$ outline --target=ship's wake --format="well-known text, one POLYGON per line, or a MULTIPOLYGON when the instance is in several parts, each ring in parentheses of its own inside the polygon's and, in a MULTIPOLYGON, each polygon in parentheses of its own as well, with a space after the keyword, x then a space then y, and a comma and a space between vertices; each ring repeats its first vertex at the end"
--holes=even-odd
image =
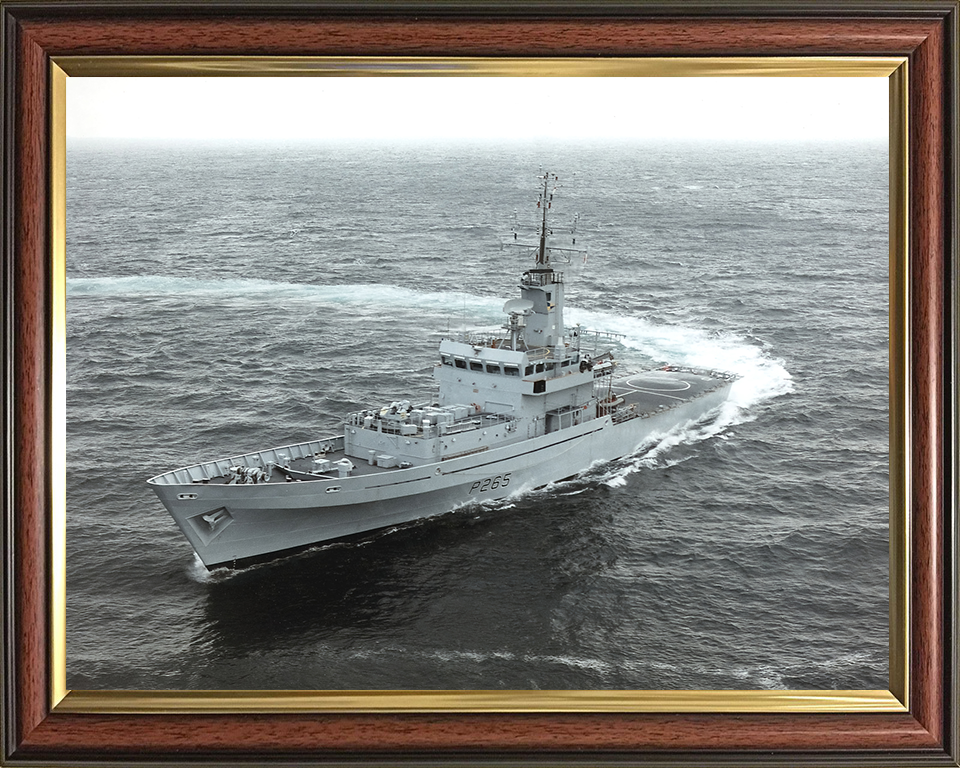
MULTIPOLYGON (((162 275, 141 275, 67 279, 68 298, 160 298, 195 299, 205 305, 241 301, 267 306, 300 302, 325 309, 343 308, 345 317, 336 319, 342 324, 364 307, 374 307, 378 316, 386 312, 410 312, 419 319, 427 335, 454 316, 459 320, 465 314, 468 325, 481 329, 496 329, 504 322, 503 297, 474 295, 460 292, 418 290, 404 286, 383 284, 317 285, 242 278, 200 279, 162 275)), ((637 317, 566 307, 567 326, 579 324, 586 328, 622 334, 620 360, 625 367, 655 367, 670 364, 734 372, 740 376, 729 399, 744 412, 761 402, 792 391, 791 377, 780 360, 771 357, 765 343, 732 333, 656 323, 637 317)))
POLYGON ((459 320, 464 313, 471 317, 482 317, 485 323, 491 311, 499 312, 504 301, 460 292, 416 290, 397 285, 353 283, 349 284, 326 284, 290 283, 251 278, 197 278, 163 275, 71 277, 66 281, 67 299, 109 298, 175 299, 179 301, 207 304, 244 302, 254 305, 302 304, 306 308, 343 309, 355 314, 371 307, 413 311, 428 319, 455 317, 459 320))
MULTIPOLYGON (((245 278, 202 279, 163 275, 75 277, 67 280, 68 298, 174 298, 201 301, 205 304, 242 301, 265 305, 298 302, 328 309, 344 308, 346 317, 338 319, 346 322, 359 308, 374 307, 381 316, 385 310, 415 312, 421 319, 426 333, 432 332, 439 318, 464 318, 472 328, 498 328, 505 320, 502 310, 505 299, 501 296, 481 296, 461 292, 420 290, 392 284, 325 284, 291 283, 245 278)), ((567 326, 578 324, 594 330, 614 332, 623 336, 620 342, 633 355, 625 361, 629 364, 674 364, 732 371, 750 380, 749 392, 740 392, 744 406, 789 391, 789 376, 781 362, 769 357, 762 343, 733 334, 651 322, 640 317, 584 310, 568 305, 566 309, 567 326)))
MULTIPOLYGON (((644 443, 632 456, 586 469, 575 478, 536 489, 522 489, 505 499, 482 506, 493 510, 509 508, 531 494, 580 492, 584 482, 621 486, 629 475, 646 468, 662 467, 670 461, 670 451, 680 444, 692 445, 716 437, 723 438, 732 426, 756 419, 761 404, 793 391, 792 378, 782 363, 764 342, 728 332, 656 323, 640 317, 566 307, 566 325, 618 333, 616 356, 623 372, 672 365, 729 372, 739 375, 725 404, 695 423, 683 424, 644 443)), ((189 301, 192 297, 205 303, 249 301, 265 308, 280 301, 343 310, 343 322, 370 305, 379 313, 414 317, 424 330, 424 345, 434 328, 445 326, 452 315, 464 315, 471 327, 495 329, 503 322, 503 298, 439 291, 433 292, 392 285, 370 284, 361 286, 292 284, 252 279, 195 280, 165 276, 75 278, 68 281, 68 295, 72 298, 112 296, 170 298, 189 301)), ((190 577, 201 583, 228 579, 238 571, 223 568, 208 573, 197 560, 191 567, 190 577)), ((291 557, 298 557, 332 547, 365 545, 396 529, 386 529, 358 542, 322 544, 291 557)), ((592 347, 584 337, 584 350, 592 347)))

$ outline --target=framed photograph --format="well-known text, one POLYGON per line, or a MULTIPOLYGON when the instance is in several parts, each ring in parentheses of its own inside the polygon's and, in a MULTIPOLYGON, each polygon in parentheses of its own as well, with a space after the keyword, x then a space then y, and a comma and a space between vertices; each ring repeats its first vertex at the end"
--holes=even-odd
POLYGON ((72 761, 361 762, 758 762, 839 761, 869 764, 912 758, 957 765, 956 650, 955 372, 956 140, 955 3, 867 12, 845 6, 691 9, 678 16, 665 6, 530 9, 361 6, 223 9, 4 5, 6 354, 8 407, 4 759, 24 764, 72 761), (192 510, 195 498, 282 489, 292 500, 307 481, 338 493, 355 480, 414 472, 433 432, 451 472, 524 426, 533 441, 586 429, 581 406, 551 403, 539 419, 509 404, 511 356, 525 355, 516 383, 546 397, 579 378, 595 421, 666 420, 701 396, 657 407, 668 383, 724 392, 727 410, 691 429, 700 412, 656 430, 641 452, 524 481, 522 494, 493 493, 505 479, 476 477, 481 503, 423 525, 415 513, 345 548, 316 537, 260 542, 232 508, 192 510), (635 373, 598 398, 595 384, 613 362, 635 373), (863 104, 848 79, 882 86, 863 104), (670 119, 645 120, 637 105, 670 110, 670 119), (525 108, 546 108, 531 138, 525 108), (296 123, 324 124, 303 137, 283 132, 296 123), (697 295, 674 296, 670 286, 693 284, 697 295), (178 523, 164 518, 147 477, 178 523))
POLYGON ((889 61, 876 77, 574 77, 554 76, 487 77, 480 61, 463 77, 372 77, 370 60, 329 77, 67 79, 67 689, 523 690, 886 689, 888 677, 888 188, 889 61), (501 108, 531 100, 577 106, 527 137, 501 108), (853 367, 868 385, 832 388, 853 367), (819 641, 796 640, 810 624, 818 626, 819 641), (701 613, 725 617, 705 628, 701 613))

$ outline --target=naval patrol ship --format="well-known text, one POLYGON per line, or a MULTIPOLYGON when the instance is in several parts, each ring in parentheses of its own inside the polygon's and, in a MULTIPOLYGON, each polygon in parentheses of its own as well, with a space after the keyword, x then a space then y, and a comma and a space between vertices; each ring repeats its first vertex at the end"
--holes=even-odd
POLYGON ((535 262, 520 278, 520 297, 506 301, 503 310, 508 318, 500 334, 442 339, 434 375, 439 391, 433 399, 418 404, 405 399, 347 414, 341 434, 200 463, 160 474, 148 481, 206 567, 237 566, 325 542, 441 514, 470 503, 494 500, 574 476, 594 464, 626 456, 657 435, 709 416, 726 400, 736 375, 676 367, 618 376, 612 353, 590 354, 580 346, 585 332, 564 329, 564 275, 552 267, 576 249, 549 246, 548 216, 557 187, 557 177, 544 173, 538 204, 538 242, 528 245, 535 262))

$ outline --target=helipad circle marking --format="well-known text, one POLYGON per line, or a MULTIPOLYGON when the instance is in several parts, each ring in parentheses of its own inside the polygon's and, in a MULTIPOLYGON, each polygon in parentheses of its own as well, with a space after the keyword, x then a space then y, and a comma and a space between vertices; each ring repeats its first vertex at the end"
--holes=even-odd
POLYGON ((677 381, 676 379, 666 380, 645 374, 631 377, 623 383, 635 390, 640 390, 654 392, 677 392, 689 390, 692 384, 684 380, 677 381))

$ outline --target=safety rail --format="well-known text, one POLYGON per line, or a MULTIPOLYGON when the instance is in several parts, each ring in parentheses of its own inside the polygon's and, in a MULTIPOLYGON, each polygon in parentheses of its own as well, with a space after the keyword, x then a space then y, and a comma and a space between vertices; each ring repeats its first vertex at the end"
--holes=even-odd
MULTIPOLYGON (((479 413, 454 421, 430 423, 429 433, 425 432, 422 425, 406 420, 397 421, 382 419, 375 419, 369 427, 363 426, 362 420, 357 424, 352 425, 386 434, 411 437, 433 437, 445 435, 454 435, 483 427, 494 426, 515 421, 515 417, 507 415, 494 413, 485 414, 479 413), (416 432, 405 432, 402 427, 417 426, 416 432)), ((427 416, 432 420, 433 416, 427 416)))
POLYGON ((613 424, 618 424, 637 417, 641 415, 638 410, 636 403, 632 403, 624 407, 618 407, 610 413, 613 424))
POLYGON ((284 446, 201 463, 171 471, 152 478, 149 482, 160 485, 170 485, 199 483, 227 476, 233 467, 242 467, 265 468, 272 464, 281 465, 299 459, 341 451, 344 447, 344 436, 335 436, 329 438, 284 446))
POLYGON ((512 351, 525 352, 530 361, 550 359, 556 359, 554 347, 528 347, 521 339, 518 343, 515 351, 510 346, 510 339, 495 335, 470 332, 465 332, 459 335, 458 340, 463 343, 469 344, 474 347, 500 349, 508 349, 512 351))
POLYGON ((487 426, 492 426, 507 423, 516 420, 511 416, 507 416, 503 414, 482 414, 469 417, 467 419, 439 426, 447 426, 446 435, 456 434, 487 426))
POLYGON ((528 360, 533 361, 552 359, 555 359, 554 349, 550 347, 533 347, 526 350, 528 360))
POLYGON ((529 271, 524 273, 522 277, 522 281, 523 285, 541 286, 560 283, 564 283, 564 273, 551 270, 545 270, 543 271, 529 271))
POLYGON ((723 380, 725 382, 735 381, 741 377, 736 373, 686 366, 672 365, 668 365, 658 369, 663 371, 672 372, 689 373, 723 380))

